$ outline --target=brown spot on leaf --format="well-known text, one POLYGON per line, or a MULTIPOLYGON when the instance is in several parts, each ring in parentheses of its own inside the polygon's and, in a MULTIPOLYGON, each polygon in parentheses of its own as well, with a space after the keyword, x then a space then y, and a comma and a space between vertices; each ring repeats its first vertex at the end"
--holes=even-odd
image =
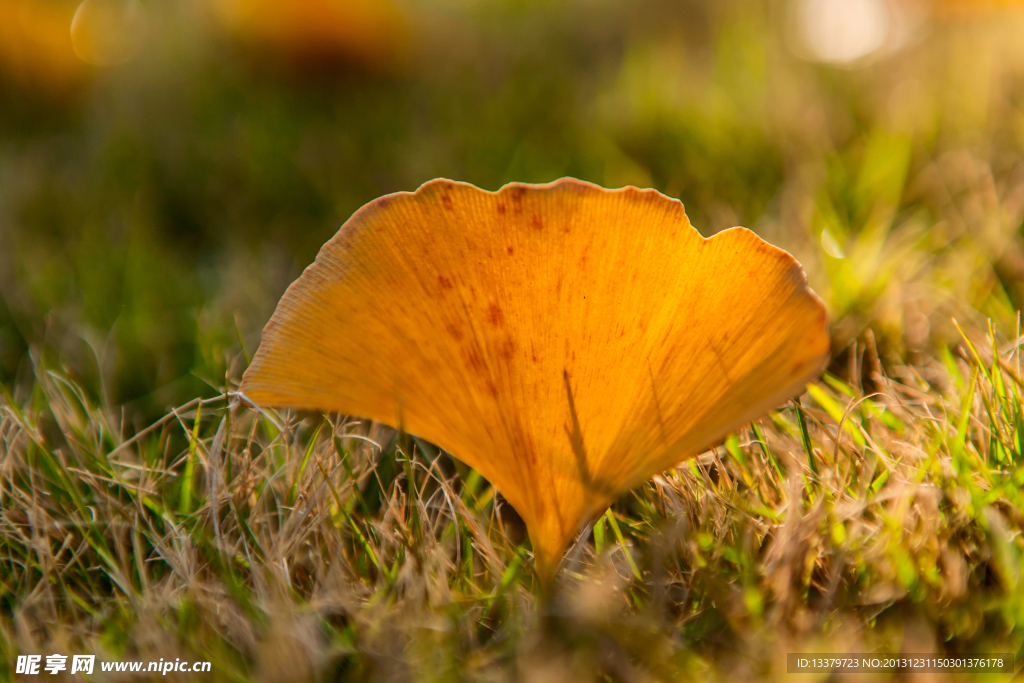
POLYGON ((508 245, 507 250, 508 255, 512 256, 514 253, 514 247, 508 245))
POLYGON ((451 290, 454 286, 452 280, 447 277, 442 275, 438 275, 438 282, 440 286, 443 290, 451 290))
POLYGON ((514 358, 516 350, 516 342, 510 338, 503 342, 499 351, 500 356, 506 361, 510 361, 514 358))
POLYGON ((444 208, 448 211, 453 211, 453 203, 451 198, 449 194, 445 193, 441 197, 444 208))
POLYGON ((452 324, 446 325, 446 331, 457 341, 461 341, 463 334, 461 330, 456 326, 452 324))
POLYGON ((532 227, 536 230, 542 230, 544 226, 543 221, 539 214, 534 213, 532 217, 531 222, 532 227))
POLYGON ((487 322, 495 326, 501 326, 503 323, 503 312, 500 306, 496 303, 490 303, 486 312, 486 318, 487 322))
POLYGON ((506 207, 504 203, 502 202, 498 202, 497 205, 497 210, 498 214, 503 215, 506 213, 506 207))
POLYGON ((523 209, 522 205, 523 201, 523 196, 525 193, 525 188, 519 187, 511 189, 511 196, 513 203, 513 209, 515 214, 518 215, 522 214, 523 209))
POLYGON ((535 347, 533 342, 531 340, 531 356, 534 363, 538 362, 538 358, 537 356, 535 347))
POLYGON ((493 398, 498 396, 498 392, 497 388, 493 382, 489 378, 485 383, 487 390, 493 398))
POLYGON ((486 371, 486 365, 477 348, 472 346, 466 348, 463 353, 466 362, 469 367, 478 374, 484 374, 486 371))

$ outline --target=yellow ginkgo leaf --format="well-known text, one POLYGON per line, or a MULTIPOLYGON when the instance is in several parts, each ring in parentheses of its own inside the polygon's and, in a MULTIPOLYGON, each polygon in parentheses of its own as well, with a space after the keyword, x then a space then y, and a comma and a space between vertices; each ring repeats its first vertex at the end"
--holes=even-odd
POLYGON ((216 0, 213 5, 221 22, 242 41, 298 65, 306 66, 316 63, 353 63, 373 67, 390 67, 401 55, 407 36, 405 15, 389 0, 231 0, 216 0))
POLYGON ((53 0, 0 0, 0 80, 11 80, 22 88, 61 98, 76 91, 88 78, 88 67, 74 54, 69 29, 77 6, 72 2, 53 0))
POLYGON ((360 209, 322 249, 317 259, 283 296, 241 385, 242 394, 258 405, 319 409, 367 417, 397 426, 432 441, 482 473, 521 515, 529 530, 539 576, 550 580, 572 536, 624 492, 708 446, 797 393, 820 371, 830 354, 826 312, 794 258, 741 227, 705 239, 690 225, 681 203, 652 190, 607 190, 570 178, 545 185, 511 184, 492 194, 462 183, 435 179, 414 192, 385 196, 360 209))

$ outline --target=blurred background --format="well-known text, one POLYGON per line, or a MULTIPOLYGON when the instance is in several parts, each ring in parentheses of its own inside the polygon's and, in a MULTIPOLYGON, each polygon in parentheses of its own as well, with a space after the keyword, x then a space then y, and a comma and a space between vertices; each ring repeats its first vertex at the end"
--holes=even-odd
POLYGON ((280 294, 354 210, 373 198, 444 176, 495 190, 508 181, 544 182, 568 175, 605 185, 653 187, 683 201, 693 224, 705 235, 743 224, 797 255, 831 310, 837 373, 852 341, 871 329, 883 356, 913 359, 955 339, 951 318, 979 323, 990 316, 1011 336, 1024 293, 1024 3, 961 0, 368 0, 227 0, 163 3, 146 0, 0 0, 0 383, 24 402, 41 368, 59 367, 136 426, 239 377, 280 294))

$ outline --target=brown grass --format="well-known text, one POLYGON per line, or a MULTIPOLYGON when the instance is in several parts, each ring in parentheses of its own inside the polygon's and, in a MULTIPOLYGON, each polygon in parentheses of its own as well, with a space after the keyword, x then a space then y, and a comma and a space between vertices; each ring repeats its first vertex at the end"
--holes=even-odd
POLYGON ((868 387, 827 375, 809 394, 631 493, 586 531, 567 555, 556 591, 544 597, 535 585, 521 523, 486 483, 444 452, 382 426, 343 418, 250 410, 231 394, 183 406, 132 439, 123 440, 117 418, 91 405, 63 373, 39 367, 31 397, 6 399, 0 420, 0 576, 3 582, 2 647, 7 654, 96 653, 99 659, 201 659, 213 662, 212 680, 571 680, 782 679, 787 651, 1004 652, 1019 648, 1024 617, 1021 444, 1024 440, 1017 346, 999 349, 983 337, 959 347, 960 355, 882 369, 868 338, 852 364, 868 387))

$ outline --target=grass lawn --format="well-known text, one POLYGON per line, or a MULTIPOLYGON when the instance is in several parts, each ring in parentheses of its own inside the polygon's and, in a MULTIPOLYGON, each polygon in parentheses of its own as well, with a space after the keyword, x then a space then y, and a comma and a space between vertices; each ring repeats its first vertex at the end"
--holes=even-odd
POLYGON ((1018 349, 981 336, 939 359, 880 370, 873 346, 857 356, 871 391, 828 374, 803 397, 623 498, 573 545, 554 591, 544 596, 535 584, 522 523, 494 490, 446 453, 385 427, 345 418, 253 411, 228 395, 187 403, 130 439, 123 439, 119 419, 97 407, 62 373, 41 368, 32 400, 3 407, 3 543, 6 650, 94 652, 107 659, 210 661, 215 679, 306 680, 318 675, 344 680, 636 680, 787 678, 785 652, 1017 652, 1024 609, 1022 563, 1024 408, 1018 349))

